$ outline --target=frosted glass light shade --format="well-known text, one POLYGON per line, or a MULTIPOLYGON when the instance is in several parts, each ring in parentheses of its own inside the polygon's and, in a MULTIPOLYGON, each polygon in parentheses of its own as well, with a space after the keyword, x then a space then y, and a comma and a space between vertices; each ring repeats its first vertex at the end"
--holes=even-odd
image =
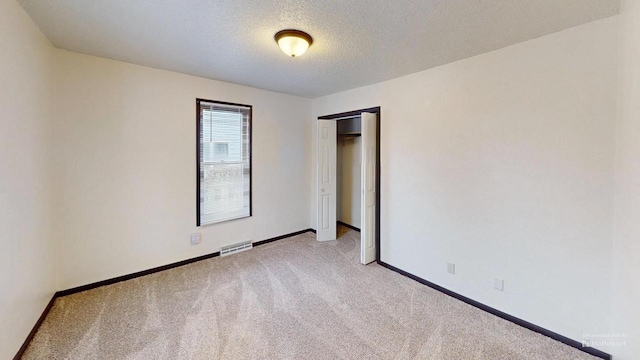
POLYGON ((295 30, 282 30, 275 35, 275 39, 282 51, 289 56, 293 57, 297 57, 305 53, 313 41, 311 37, 307 34, 301 31, 295 30))

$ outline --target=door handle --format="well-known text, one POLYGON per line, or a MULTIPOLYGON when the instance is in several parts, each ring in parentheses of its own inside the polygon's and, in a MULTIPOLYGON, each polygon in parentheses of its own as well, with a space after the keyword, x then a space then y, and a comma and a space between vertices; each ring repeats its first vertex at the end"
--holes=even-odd
POLYGON ((324 194, 325 190, 324 187, 323 189, 322 187, 321 192, 323 192, 324 194))

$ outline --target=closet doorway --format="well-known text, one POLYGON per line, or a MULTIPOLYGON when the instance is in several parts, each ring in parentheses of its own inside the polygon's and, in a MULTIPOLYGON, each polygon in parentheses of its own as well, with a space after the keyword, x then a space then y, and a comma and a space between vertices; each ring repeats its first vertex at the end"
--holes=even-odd
POLYGON ((337 239, 337 224, 341 223, 350 227, 360 230, 361 244, 361 263, 366 264, 380 259, 380 107, 372 108, 318 117, 317 129, 318 146, 317 197, 317 241, 329 241, 337 239))

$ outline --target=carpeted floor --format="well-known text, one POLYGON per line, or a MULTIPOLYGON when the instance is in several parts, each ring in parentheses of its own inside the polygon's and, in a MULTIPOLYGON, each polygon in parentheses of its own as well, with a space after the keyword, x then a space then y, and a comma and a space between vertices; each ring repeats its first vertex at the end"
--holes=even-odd
POLYGON ((359 264, 359 233, 341 228, 339 241, 320 243, 309 233, 257 247, 250 251, 223 258, 216 258, 58 299, 25 354, 24 359, 428 359, 462 360, 467 359, 515 360, 522 359, 597 359, 577 350, 479 310, 375 264, 364 266, 359 264))

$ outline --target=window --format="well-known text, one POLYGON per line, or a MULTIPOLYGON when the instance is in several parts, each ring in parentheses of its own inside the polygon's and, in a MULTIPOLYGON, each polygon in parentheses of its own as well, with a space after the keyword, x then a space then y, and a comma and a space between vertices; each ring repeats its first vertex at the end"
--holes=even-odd
POLYGON ((252 106, 197 99, 197 167, 198 171, 197 190, 197 226, 204 225, 251 216, 251 124, 252 106))
POLYGON ((213 143, 214 149, 213 147, 214 155, 214 159, 220 159, 223 161, 228 157, 229 153, 229 142, 215 142, 213 143))

